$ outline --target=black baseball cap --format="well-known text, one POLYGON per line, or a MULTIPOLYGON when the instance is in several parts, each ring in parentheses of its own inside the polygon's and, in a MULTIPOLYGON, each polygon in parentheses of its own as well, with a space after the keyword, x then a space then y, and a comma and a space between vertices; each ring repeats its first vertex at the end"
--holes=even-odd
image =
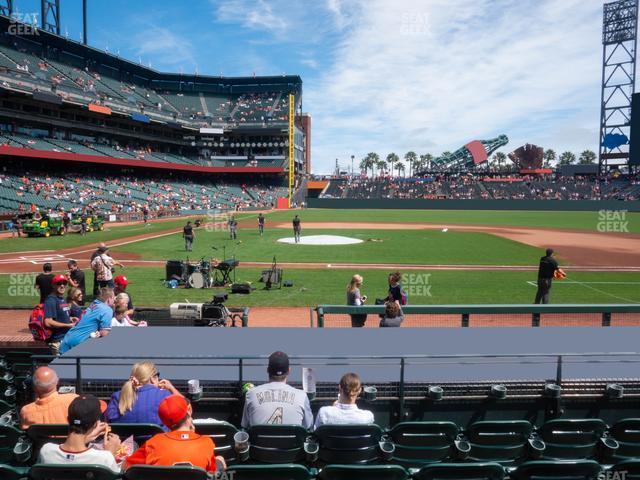
POLYGON ((281 351, 276 351, 270 355, 269 360, 268 369, 268 373, 273 376, 278 376, 287 375, 289 372, 289 358, 287 354, 281 351))
POLYGON ((68 420, 70 425, 87 428, 95 424, 100 418, 103 412, 102 406, 104 402, 101 402, 97 397, 90 395, 76 397, 68 407, 68 420))

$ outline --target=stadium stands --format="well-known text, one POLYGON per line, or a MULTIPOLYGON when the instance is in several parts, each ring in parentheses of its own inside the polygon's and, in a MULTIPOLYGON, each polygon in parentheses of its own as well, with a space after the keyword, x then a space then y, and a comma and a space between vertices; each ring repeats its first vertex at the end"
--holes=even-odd
POLYGON ((515 175, 505 179, 490 177, 480 174, 473 175, 445 174, 433 177, 417 178, 394 178, 384 177, 374 178, 332 179, 321 198, 378 199, 390 198, 399 199, 485 199, 588 200, 612 199, 632 201, 640 199, 640 181, 635 177, 626 177, 618 179, 605 179, 601 181, 587 177, 557 177, 540 179, 528 176, 515 175))

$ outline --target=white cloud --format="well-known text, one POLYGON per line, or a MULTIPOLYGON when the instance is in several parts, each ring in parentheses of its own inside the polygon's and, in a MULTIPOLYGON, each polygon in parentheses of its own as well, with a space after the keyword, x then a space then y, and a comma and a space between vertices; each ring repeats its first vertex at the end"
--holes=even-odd
POLYGON ((384 156, 391 151, 401 154, 411 149, 423 154, 455 149, 472 139, 488 139, 504 132, 511 137, 508 151, 527 141, 557 150, 596 148, 599 117, 601 44, 601 2, 579 0, 533 0, 529 1, 461 0, 410 1, 363 0, 346 11, 338 0, 328 0, 328 10, 347 17, 342 22, 349 25, 335 48, 333 65, 316 82, 305 81, 305 108, 313 114, 313 160, 316 171, 331 171, 336 157, 346 162, 353 153, 358 159, 369 151, 377 151, 384 156))
POLYGON ((216 9, 216 14, 219 21, 230 23, 238 23, 247 28, 268 31, 274 33, 283 33, 288 27, 285 15, 276 12, 286 12, 286 10, 274 9, 272 5, 264 0, 223 0, 221 3, 213 2, 216 9))
POLYGON ((136 29, 140 32, 135 35, 131 42, 135 49, 136 60, 140 56, 145 64, 152 58, 154 68, 163 71, 176 71, 177 68, 182 67, 186 72, 191 71, 196 67, 194 48, 190 41, 170 29, 153 24, 148 23, 136 29))

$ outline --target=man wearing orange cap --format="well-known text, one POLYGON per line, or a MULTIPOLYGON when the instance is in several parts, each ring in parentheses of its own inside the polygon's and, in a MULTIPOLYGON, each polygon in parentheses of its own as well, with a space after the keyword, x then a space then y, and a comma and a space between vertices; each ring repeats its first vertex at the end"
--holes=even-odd
POLYGON ((196 434, 191 415, 192 411, 191 406, 183 396, 174 394, 162 400, 158 408, 158 415, 161 420, 171 431, 156 434, 126 460, 124 469, 139 464, 165 466, 171 466, 182 463, 188 463, 212 473, 217 470, 216 461, 224 468, 226 468, 223 457, 215 457, 215 444, 210 437, 196 434))
POLYGON ((59 355, 59 348, 62 340, 70 328, 74 326, 78 319, 69 317, 69 306, 64 297, 67 284, 67 278, 63 275, 55 275, 52 280, 53 292, 44 300, 44 326, 51 330, 52 333, 47 342, 52 355, 59 355))

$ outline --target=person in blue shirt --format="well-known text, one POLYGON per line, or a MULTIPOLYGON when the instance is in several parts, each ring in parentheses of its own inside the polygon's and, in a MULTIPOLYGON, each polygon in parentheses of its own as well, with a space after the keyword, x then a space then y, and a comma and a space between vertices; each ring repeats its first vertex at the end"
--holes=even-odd
POLYGON ((158 416, 158 408, 163 399, 172 395, 182 395, 167 379, 160 379, 160 375, 154 363, 147 361, 134 364, 129 378, 124 384, 121 391, 113 393, 104 416, 108 423, 150 423, 160 425, 163 429, 168 430, 158 416))
POLYGON ((94 334, 94 337, 105 337, 111 332, 111 321, 113 316, 114 292, 112 288, 105 287, 100 290, 98 298, 92 302, 85 312, 80 321, 72 328, 67 333, 64 337, 60 346, 60 355, 64 353, 87 340, 94 334))
POLYGON ((46 297, 44 301, 44 326, 51 330, 52 333, 47 342, 52 355, 59 355, 59 349, 62 340, 68 332, 73 326, 77 319, 70 316, 70 311, 69 304, 65 301, 64 296, 67 284, 67 278, 63 275, 55 275, 52 280, 53 292, 46 297))

